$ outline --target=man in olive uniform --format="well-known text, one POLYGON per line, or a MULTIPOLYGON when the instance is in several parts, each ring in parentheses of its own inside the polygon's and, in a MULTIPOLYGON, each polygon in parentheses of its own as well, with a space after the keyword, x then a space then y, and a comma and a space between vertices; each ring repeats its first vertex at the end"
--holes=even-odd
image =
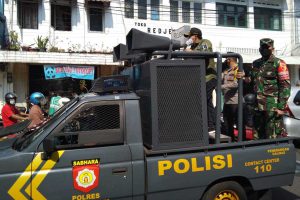
POLYGON ((265 38, 260 40, 260 46, 259 51, 262 57, 254 61, 252 68, 250 72, 250 76, 245 78, 246 82, 250 82, 253 86, 253 90, 257 97, 257 111, 254 118, 254 138, 256 139, 263 138, 261 139, 276 138, 281 137, 285 134, 282 115, 284 114, 284 110, 288 99, 290 95, 290 79, 288 69, 285 62, 278 58, 273 55, 274 49, 274 41, 269 38, 265 38))
MULTIPOLYGON (((216 111, 214 106, 212 102, 212 93, 214 89, 215 89, 217 84, 216 75, 216 68, 215 63, 213 58, 207 58, 206 60, 205 58, 206 70, 206 77, 205 75, 206 81, 207 102, 207 106, 208 110, 207 109, 208 117, 208 127, 209 131, 214 131, 215 129, 216 111)), ((209 40, 205 39, 202 38, 202 33, 200 29, 196 28, 191 28, 189 32, 183 35, 193 42, 192 43, 190 47, 185 49, 185 51, 192 51, 209 52, 213 52, 212 45, 212 44, 209 40)))

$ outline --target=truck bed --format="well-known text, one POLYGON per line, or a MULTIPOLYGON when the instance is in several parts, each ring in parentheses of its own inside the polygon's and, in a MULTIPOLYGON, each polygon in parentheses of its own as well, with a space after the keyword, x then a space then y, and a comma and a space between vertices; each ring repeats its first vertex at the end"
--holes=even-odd
POLYGON ((254 191, 289 185, 293 183, 295 168, 295 159, 296 155, 293 143, 291 138, 281 138, 283 139, 241 142, 228 144, 217 144, 204 147, 154 151, 145 148, 147 173, 146 171, 147 199, 165 199, 165 194, 170 199, 200 199, 207 187, 219 181, 233 180, 254 191))

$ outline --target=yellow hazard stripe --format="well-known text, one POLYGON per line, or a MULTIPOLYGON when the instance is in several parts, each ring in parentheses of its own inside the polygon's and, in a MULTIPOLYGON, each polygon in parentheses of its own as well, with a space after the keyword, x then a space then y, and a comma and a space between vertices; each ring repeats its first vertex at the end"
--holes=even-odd
MULTIPOLYGON (((32 181, 27 187, 25 191, 29 196, 30 198, 31 194, 32 194, 32 199, 36 199, 41 200, 46 199, 37 189, 39 186, 43 181, 49 172, 55 165, 64 152, 65 151, 58 151, 57 153, 53 153, 51 157, 43 166, 38 172, 35 176, 32 181), (31 192, 30 188, 31 190, 32 188, 32 193, 31 192)), ((27 166, 25 170, 19 177, 9 190, 8 193, 13 199, 18 200, 25 200, 29 199, 21 192, 21 190, 29 180, 34 173, 36 171, 43 161, 41 158, 42 153, 38 153, 34 158, 32 162, 27 166)))
POLYGON ((30 194, 30 190, 32 186, 32 199, 42 200, 46 200, 46 196, 45 198, 37 189, 46 177, 47 175, 55 165, 64 152, 65 151, 58 151, 57 153, 53 153, 51 157, 43 166, 38 172, 35 176, 32 181, 27 187, 25 190, 27 194, 30 194))
POLYGON ((31 173, 35 172, 35 170, 39 167, 42 162, 41 155, 41 153, 37 154, 31 163, 26 167, 25 171, 21 174, 17 180, 8 191, 8 194, 13 198, 17 200, 27 200, 27 196, 26 198, 21 192, 22 187, 23 187, 30 178, 31 177, 31 173))

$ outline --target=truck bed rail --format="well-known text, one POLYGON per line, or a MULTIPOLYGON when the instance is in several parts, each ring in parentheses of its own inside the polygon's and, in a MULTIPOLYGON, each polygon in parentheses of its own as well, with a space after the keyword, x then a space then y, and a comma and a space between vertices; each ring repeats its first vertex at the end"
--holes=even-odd
POLYGON ((198 151, 202 152, 209 151, 216 151, 230 149, 243 149, 249 147, 258 146, 271 145, 275 145, 283 143, 291 144, 295 138, 291 137, 286 137, 284 138, 273 139, 257 140, 245 141, 233 143, 223 143, 206 146, 196 147, 183 148, 177 149, 155 150, 149 149, 145 147, 144 150, 146 155, 148 156, 152 156, 160 154, 166 154, 171 155, 169 154, 185 153, 198 152, 198 151))

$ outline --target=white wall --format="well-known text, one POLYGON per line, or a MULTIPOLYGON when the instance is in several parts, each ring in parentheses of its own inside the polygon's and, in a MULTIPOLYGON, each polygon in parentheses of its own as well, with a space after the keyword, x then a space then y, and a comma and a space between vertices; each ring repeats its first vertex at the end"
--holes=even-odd
POLYGON ((29 86, 28 73, 28 65, 26 64, 19 64, 15 63, 13 66, 13 84, 14 82, 13 88, 13 92, 17 94, 18 96, 17 102, 17 106, 27 107, 26 106, 26 97, 30 96, 29 95, 28 84, 29 86))
MULTIPOLYGON (((110 5, 105 11, 105 27, 104 32, 90 32, 88 29, 88 20, 86 14, 86 10, 84 6, 84 0, 78 0, 77 6, 72 8, 72 31, 55 31, 50 25, 50 5, 49 1, 43 0, 43 4, 39 6, 39 30, 26 29, 20 30, 17 24, 16 1, 9 0, 5 7, 5 14, 7 18, 8 26, 11 30, 16 30, 20 35, 20 39, 22 43, 28 45, 34 43, 37 35, 49 36, 51 42, 60 48, 67 49, 75 45, 80 46, 80 50, 88 50, 92 47, 99 51, 112 51, 113 47, 120 43, 125 43, 125 36, 131 28, 136 28, 147 32, 149 27, 151 34, 164 35, 170 37, 169 29, 175 29, 188 24, 168 21, 169 17, 166 13, 166 8, 164 7, 165 14, 161 17, 162 21, 145 20, 137 19, 137 12, 134 19, 129 19, 124 17, 124 0, 113 0, 110 5), (159 34, 159 29, 162 32, 159 34)), ((289 17, 284 17, 284 26, 283 31, 270 31, 254 29, 253 21, 253 16, 249 15, 249 28, 235 28, 216 26, 216 16, 214 11, 203 11, 203 24, 198 25, 190 24, 191 26, 195 26, 201 29, 203 33, 203 37, 211 40, 215 50, 226 52, 226 48, 240 48, 257 49, 259 45, 259 39, 266 37, 272 37, 275 41, 275 46, 278 51, 279 55, 291 55, 291 21, 289 17)), ((201 1, 204 9, 216 10, 215 1, 201 1)), ((250 6, 248 11, 253 12, 253 0, 249 0, 244 3, 227 0, 223 0, 223 2, 230 3, 236 3, 250 6)), ((283 1, 280 7, 285 12, 289 12, 287 2, 283 1)), ((169 0, 161 0, 164 6, 169 6, 169 0)), ((148 8, 148 18, 150 18, 150 8, 148 8)), ((273 7, 269 5, 261 5, 259 6, 273 7)), ((137 3, 134 8, 137 9, 137 3)))

